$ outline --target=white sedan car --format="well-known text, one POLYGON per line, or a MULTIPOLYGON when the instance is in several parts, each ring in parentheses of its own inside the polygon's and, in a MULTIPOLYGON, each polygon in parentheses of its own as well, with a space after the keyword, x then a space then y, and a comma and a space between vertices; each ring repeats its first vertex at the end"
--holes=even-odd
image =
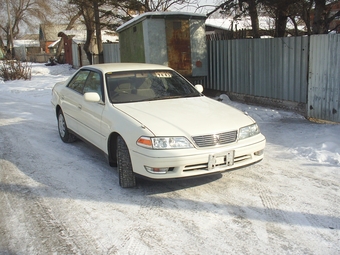
POLYGON ((122 187, 132 187, 136 185, 136 176, 140 176, 153 179, 169 179, 190 177, 222 172, 257 162, 263 159, 263 152, 266 141, 255 121, 245 113, 203 95, 203 87, 199 85, 194 86, 183 77, 171 68, 159 65, 135 63, 116 63, 114 64, 101 64, 82 67, 65 82, 58 83, 54 86, 52 94, 52 102, 57 118, 59 134, 62 140, 67 143, 72 142, 78 137, 91 143, 105 153, 111 166, 117 166, 119 178, 119 182, 122 187))

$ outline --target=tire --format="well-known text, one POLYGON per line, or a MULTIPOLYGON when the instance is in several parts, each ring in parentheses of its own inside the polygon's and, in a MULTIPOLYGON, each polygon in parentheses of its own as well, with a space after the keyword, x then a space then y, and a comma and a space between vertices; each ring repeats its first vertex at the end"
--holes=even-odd
POLYGON ((76 139, 76 137, 68 131, 67 125, 62 111, 60 110, 58 113, 57 117, 58 123, 58 130, 61 140, 66 143, 70 143, 75 141, 76 139))
POLYGON ((124 140, 121 136, 117 136, 117 166, 119 177, 119 185, 123 188, 131 188, 136 186, 136 178, 133 172, 133 170, 130 156, 128 148, 124 140))

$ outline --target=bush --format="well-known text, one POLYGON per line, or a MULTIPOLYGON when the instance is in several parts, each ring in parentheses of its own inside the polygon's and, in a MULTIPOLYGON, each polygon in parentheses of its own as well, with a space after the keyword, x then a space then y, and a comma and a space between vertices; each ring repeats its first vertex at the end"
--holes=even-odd
POLYGON ((12 80, 16 80, 20 79, 29 80, 31 79, 31 64, 27 62, 22 62, 18 60, 5 60, 0 62, 0 77, 5 81, 12 80))

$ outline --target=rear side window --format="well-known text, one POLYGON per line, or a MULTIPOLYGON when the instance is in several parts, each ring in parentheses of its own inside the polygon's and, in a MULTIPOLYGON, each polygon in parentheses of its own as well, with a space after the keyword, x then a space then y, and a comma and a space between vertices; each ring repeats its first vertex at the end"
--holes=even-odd
POLYGON ((91 71, 86 70, 82 70, 77 73, 68 85, 67 87, 68 87, 73 90, 81 94, 83 94, 83 89, 85 85, 85 83, 87 79, 90 72, 91 71))

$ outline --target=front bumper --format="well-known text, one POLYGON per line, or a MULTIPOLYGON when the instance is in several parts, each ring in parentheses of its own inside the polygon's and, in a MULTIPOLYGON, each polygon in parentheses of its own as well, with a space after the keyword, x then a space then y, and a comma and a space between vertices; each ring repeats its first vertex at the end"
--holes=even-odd
POLYGON ((130 151, 130 154, 134 172, 139 175, 153 179, 164 179, 183 178, 209 174, 222 172, 255 163, 263 159, 263 149, 264 151, 266 141, 263 135, 259 135, 254 139, 250 139, 245 143, 213 148, 207 149, 198 149, 167 151, 159 151, 149 150, 150 154, 142 153, 135 151, 130 151), (151 173, 145 170, 145 166, 153 168, 168 168, 167 173, 151 173))

